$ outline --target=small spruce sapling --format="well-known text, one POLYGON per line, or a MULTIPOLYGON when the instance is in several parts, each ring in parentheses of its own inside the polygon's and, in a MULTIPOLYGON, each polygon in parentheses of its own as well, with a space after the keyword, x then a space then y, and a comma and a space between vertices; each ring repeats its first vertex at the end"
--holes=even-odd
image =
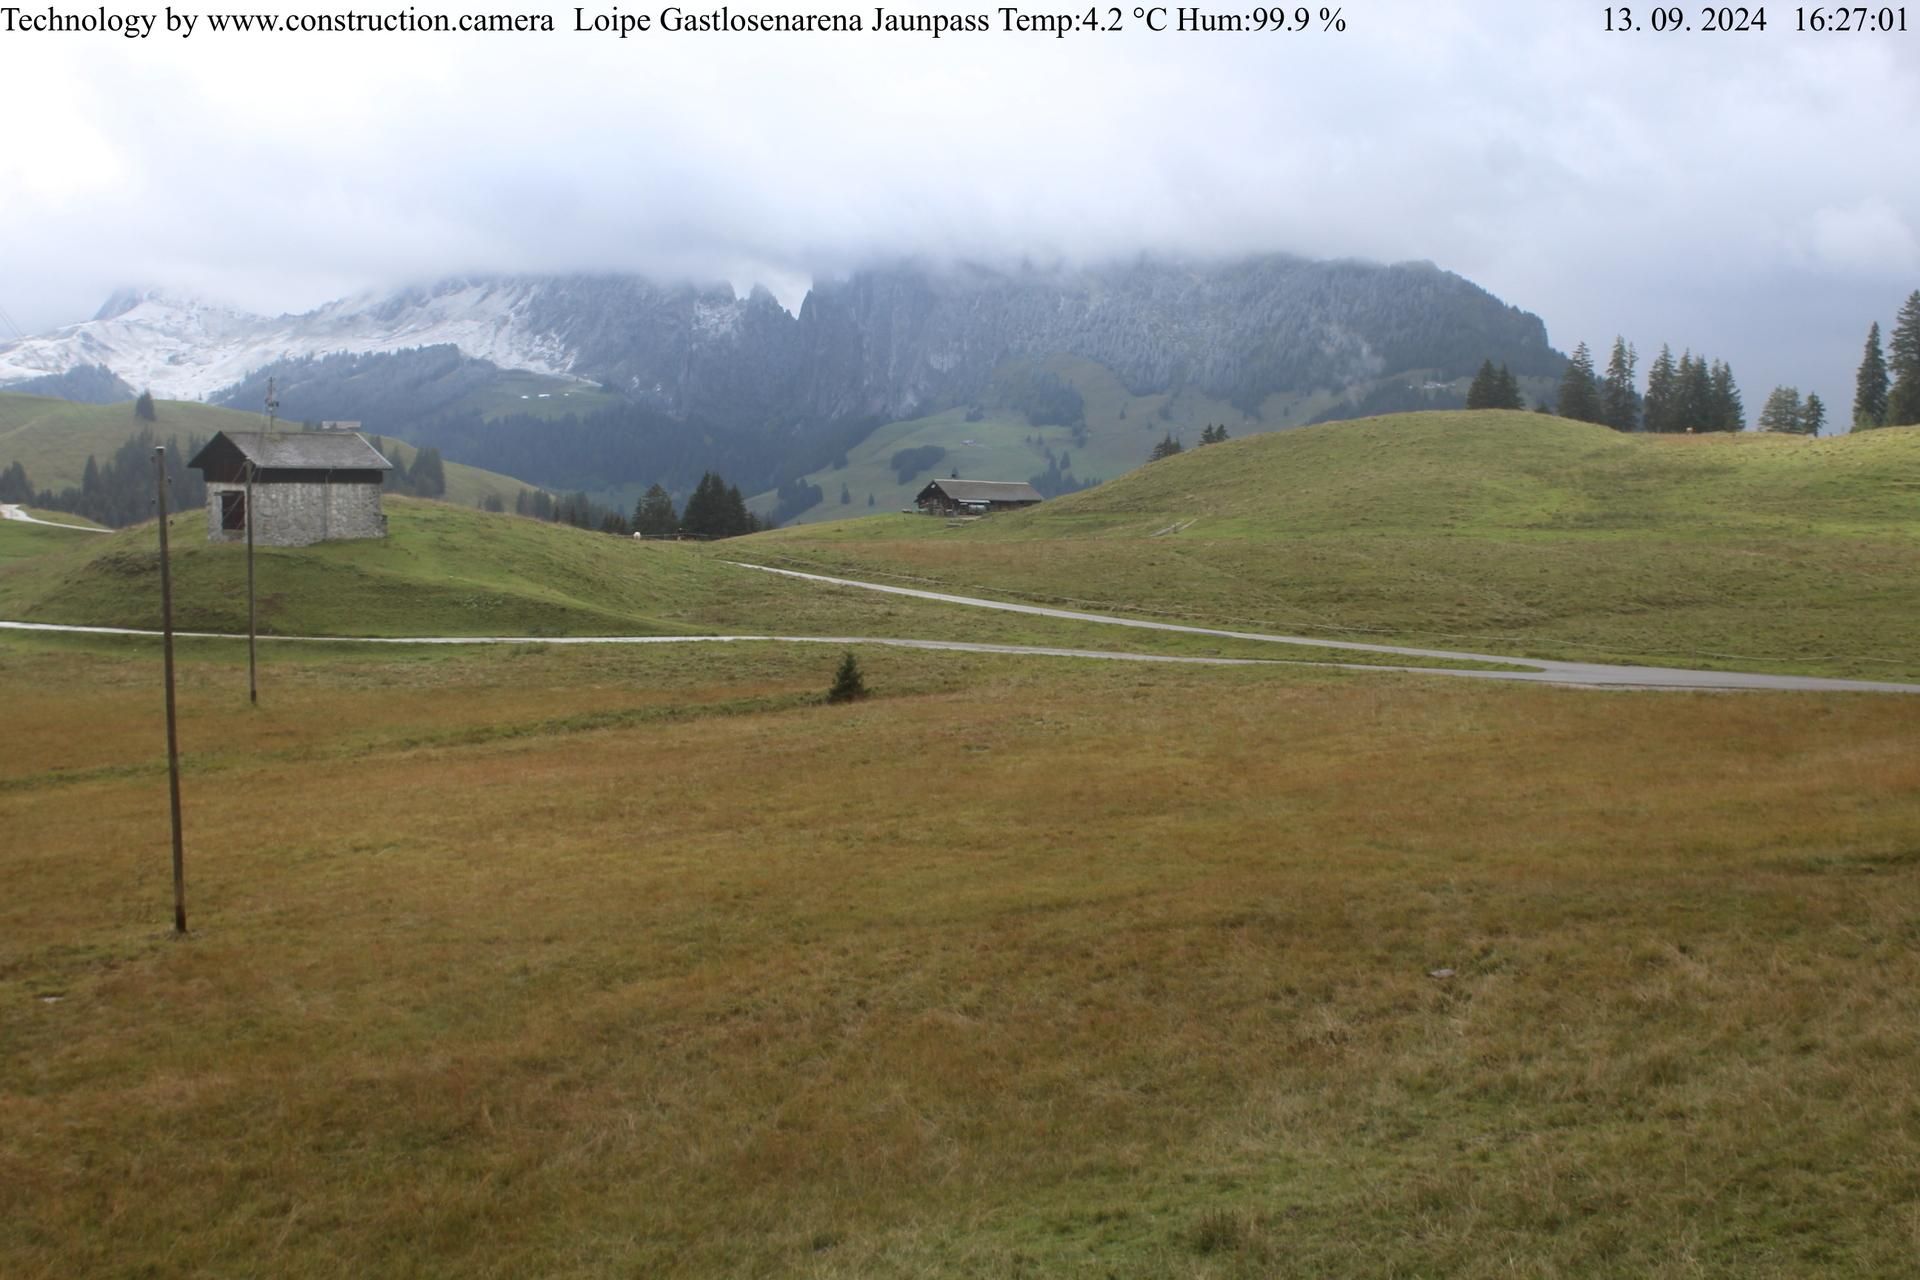
POLYGON ((837 671, 833 684, 827 693, 827 702, 832 703, 850 702, 867 696, 868 692, 853 652, 847 650, 837 671))

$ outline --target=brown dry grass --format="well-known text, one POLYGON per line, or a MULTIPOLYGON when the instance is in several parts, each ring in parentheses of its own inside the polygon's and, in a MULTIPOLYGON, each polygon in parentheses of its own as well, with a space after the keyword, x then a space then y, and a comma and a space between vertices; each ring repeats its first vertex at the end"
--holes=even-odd
POLYGON ((1920 1258, 1920 772, 1913 708, 1903 698, 1601 694, 1330 673, 1147 670, 891 652, 860 655, 878 698, 846 709, 818 706, 837 653, 774 651, 311 656, 275 667, 264 712, 248 713, 231 655, 197 654, 186 667, 191 941, 169 941, 165 809, 151 663, 131 649, 4 641, 10 716, 0 760, 0 1273, 23 1276, 167 1274, 726 1275, 1896 1275, 1920 1258))

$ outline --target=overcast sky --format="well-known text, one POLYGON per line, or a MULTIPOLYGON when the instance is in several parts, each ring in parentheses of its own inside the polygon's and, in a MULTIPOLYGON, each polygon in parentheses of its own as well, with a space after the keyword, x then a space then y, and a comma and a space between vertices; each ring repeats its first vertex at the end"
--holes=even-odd
MULTIPOLYGON (((769 284, 792 305, 810 278, 894 254, 1086 260, 1147 250, 1213 255, 1268 251, 1435 262, 1542 316, 1560 348, 1627 335, 1648 360, 1663 340, 1731 361, 1753 415, 1775 382, 1819 391, 1843 417, 1866 329, 1920 285, 1920 8, 1908 34, 1797 34, 1793 7, 1770 6, 1765 34, 1606 34, 1604 5, 1553 0, 1344 0, 1345 33, 1219 34, 1077 32, 1062 39, 997 30, 998 9, 944 8, 994 18, 987 34, 649 34, 624 40, 572 31, 574 10, 499 0, 500 10, 552 14, 553 35, 211 35, 0 35, 0 307, 28 332, 84 318, 119 284, 173 287, 271 313, 303 310, 335 296, 458 272, 605 268, 769 284)), ((800 12, 807 0, 742 0, 735 9, 800 12)), ((228 2, 266 10, 281 0, 173 0, 177 9, 228 2)), ((624 0, 618 12, 659 14, 659 0, 624 0)), ((100 0, 55 0, 60 12, 94 12, 100 0)), ((403 8, 340 0, 305 10, 403 8)), ((838 0, 814 0, 820 11, 874 13, 838 0)), ((159 12, 141 0, 108 12, 159 12)))

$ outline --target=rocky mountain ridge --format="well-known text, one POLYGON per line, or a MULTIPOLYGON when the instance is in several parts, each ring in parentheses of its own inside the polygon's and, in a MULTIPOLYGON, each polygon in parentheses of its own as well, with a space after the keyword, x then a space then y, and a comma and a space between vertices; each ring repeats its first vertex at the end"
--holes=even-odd
POLYGON ((335 302, 302 315, 266 318, 160 292, 120 293, 90 321, 0 348, 0 386, 60 375, 90 364, 164 398, 213 398, 266 365, 336 354, 372 355, 447 345, 496 367, 592 381, 669 415, 768 427, 783 421, 892 420, 941 409, 977 397, 1007 362, 1071 354, 1106 365, 1136 394, 1189 387, 1254 412, 1269 395, 1323 388, 1337 391, 1405 370, 1464 377, 1491 355, 1522 374, 1555 375, 1562 364, 1539 319, 1428 263, 1383 265, 1272 255, 1204 265, 1146 258, 1102 267, 1052 270, 893 264, 818 283, 793 315, 763 289, 661 285, 632 275, 469 277, 335 302))

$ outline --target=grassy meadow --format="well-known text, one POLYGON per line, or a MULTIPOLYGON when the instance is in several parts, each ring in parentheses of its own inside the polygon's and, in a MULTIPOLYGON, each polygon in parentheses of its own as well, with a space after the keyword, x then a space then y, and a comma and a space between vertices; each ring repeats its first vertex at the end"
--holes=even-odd
POLYGON ((751 645, 695 650, 266 651, 261 708, 249 711, 238 645, 188 641, 180 659, 190 938, 173 941, 156 646, 152 642, 0 637, 9 731, 0 752, 0 1010, 0 1272, 15 1278, 83 1275, 1888 1276, 1920 1261, 1920 762, 1907 700, 1872 696, 1603 694, 1301 669, 1191 669, 862 650, 871 700, 823 705, 838 651, 751 645))
MULTIPOLYGON (((157 641, 0 632, 0 1276, 897 1277, 1890 1277, 1920 1270, 1920 728, 1909 696, 1596 692, 1306 666, 1204 667, 858 648, 871 698, 826 705, 840 645, 381 647, 286 641, 261 646, 261 705, 247 705, 244 645, 220 638, 178 645, 189 936, 174 938, 157 641)), ((1724 642, 1750 666, 1915 677, 1915 430, 1827 440, 1637 441, 1520 414, 1349 423, 1209 447, 1028 513, 969 522, 886 516, 701 546, 622 540, 439 503, 389 499, 390 538, 258 554, 264 627, 279 636, 772 634, 918 637, 1258 657, 1349 656, 1023 617, 791 581, 725 563, 748 558, 1192 621, 1546 653, 1680 658, 1724 642)), ((0 521, 0 618, 150 628, 158 615, 154 526, 95 535, 0 521)), ((205 543, 202 511, 172 525, 179 625, 228 632, 244 627, 244 549, 205 543)))
POLYGON ((1193 449, 1098 487, 1027 510, 959 524, 903 514, 789 528, 726 549, 729 555, 778 565, 1207 625, 1572 659, 1920 680, 1920 438, 1920 429, 1903 428, 1816 440, 1773 435, 1635 436, 1528 412, 1410 414, 1306 428, 1193 449))

